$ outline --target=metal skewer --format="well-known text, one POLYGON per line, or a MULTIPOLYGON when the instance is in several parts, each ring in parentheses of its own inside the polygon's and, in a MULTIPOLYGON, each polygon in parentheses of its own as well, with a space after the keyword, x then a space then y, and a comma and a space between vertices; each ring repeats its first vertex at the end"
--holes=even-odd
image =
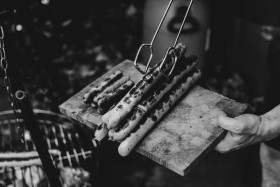
MULTIPOLYGON (((137 70, 143 74, 146 74, 153 57, 153 45, 155 40, 168 12, 174 0, 170 0, 166 9, 155 32, 153 37, 150 43, 145 43, 140 46, 137 52, 134 62, 134 64, 137 70), (138 63, 138 59, 141 51, 142 51, 144 47, 149 47, 150 53, 149 59, 146 65, 145 70, 143 70, 139 67, 138 63)), ((193 0, 191 0, 189 4, 183 20, 177 35, 175 40, 173 46, 169 47, 160 65, 160 69, 162 74, 167 78, 171 75, 175 67, 177 62, 177 58, 174 52, 171 52, 171 57, 173 62, 174 62, 172 67, 170 71, 167 75, 162 71, 162 68, 166 60, 167 56, 170 52, 171 50, 175 49, 175 47, 177 44, 181 34, 181 32, 183 28, 188 14, 193 2, 193 0)))
POLYGON ((170 0, 166 9, 162 17, 158 26, 150 43, 146 43, 141 45, 139 48, 134 61, 134 64, 137 70, 143 74, 146 74, 147 71, 151 62, 153 55, 153 44, 157 36, 159 31, 166 16, 173 1, 174 0, 170 0), (144 71, 139 67, 138 62, 139 55, 142 50, 145 47, 149 47, 150 52, 150 56, 145 69, 144 71))
POLYGON ((162 74, 167 78, 171 75, 176 65, 177 61, 177 57, 174 51, 175 47, 177 44, 181 34, 181 32, 183 28, 186 21, 186 19, 188 15, 193 2, 193 0, 191 0, 189 4, 183 20, 177 35, 175 40, 173 46, 169 47, 160 65, 160 69, 162 74), (167 75, 162 71, 162 68, 166 60, 167 56, 170 52, 172 50, 173 50, 171 54, 171 57, 173 61, 173 65, 170 71, 167 75))

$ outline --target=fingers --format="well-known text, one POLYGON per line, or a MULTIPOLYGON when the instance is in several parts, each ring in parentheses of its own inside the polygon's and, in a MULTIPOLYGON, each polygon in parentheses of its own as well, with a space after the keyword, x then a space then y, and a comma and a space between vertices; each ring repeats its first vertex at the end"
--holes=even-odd
POLYGON ((246 147, 253 144, 257 143, 261 141, 258 136, 239 135, 230 132, 227 132, 226 136, 225 137, 215 148, 215 150, 221 153, 226 153, 232 151, 238 150, 242 148, 246 147))
POLYGON ((250 114, 245 114, 235 118, 225 117, 226 116, 221 116, 218 118, 217 125, 224 129, 228 131, 226 135, 222 141, 217 145, 215 149, 219 152, 224 153, 242 148, 262 140, 262 135, 260 132, 260 127, 261 121, 260 116, 258 116, 250 114))
POLYGON ((230 152, 233 148, 232 141, 229 141, 232 139, 228 136, 230 136, 228 132, 225 137, 226 138, 222 140, 215 148, 215 150, 221 153, 225 153, 230 152))
POLYGON ((218 119, 218 121, 217 125, 224 129, 234 133, 239 134, 243 131, 244 127, 244 124, 241 122, 233 118, 228 117, 224 116, 220 116, 218 119))
POLYGON ((224 138, 215 148, 215 150, 221 153, 225 153, 235 150, 239 149, 240 147, 241 142, 244 142, 242 141, 242 137, 241 135, 237 135, 230 132, 227 132, 226 136, 224 138))
POLYGON ((218 117, 218 121, 217 125, 224 129, 236 134, 246 134, 251 135, 257 133, 258 130, 261 122, 260 117, 255 115, 248 114, 244 114, 235 118, 231 118, 223 116, 218 117))

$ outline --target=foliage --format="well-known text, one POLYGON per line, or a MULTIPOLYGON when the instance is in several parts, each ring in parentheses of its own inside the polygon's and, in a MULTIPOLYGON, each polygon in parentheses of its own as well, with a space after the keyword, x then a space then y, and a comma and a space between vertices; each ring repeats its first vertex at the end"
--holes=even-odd
MULTIPOLYGON (((22 79, 20 79, 29 93, 34 108, 39 108, 48 109, 56 111, 59 105, 110 68, 125 59, 132 59, 141 39, 141 9, 142 3, 138 3, 126 0, 121 2, 104 0, 105 1, 99 1, 92 5, 92 1, 56 1, 42 0, 41 2, 35 1, 29 4, 17 7, 15 16, 12 10, 7 10, 1 17, 1 21, 5 29, 5 35, 10 46, 8 58, 10 63, 17 67, 22 79)), ((10 71, 16 71, 11 68, 10 71)))

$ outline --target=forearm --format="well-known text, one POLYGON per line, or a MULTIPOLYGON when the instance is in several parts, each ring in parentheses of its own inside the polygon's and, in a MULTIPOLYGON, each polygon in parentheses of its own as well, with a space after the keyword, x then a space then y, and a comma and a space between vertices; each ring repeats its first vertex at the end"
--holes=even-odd
MULTIPOLYGON (((277 106, 268 112, 262 115, 261 116, 261 124, 260 129, 265 136, 264 139, 264 141, 267 141, 272 139, 275 138, 280 135, 280 105, 277 106)), ((280 142, 279 143, 280 145, 280 142)))

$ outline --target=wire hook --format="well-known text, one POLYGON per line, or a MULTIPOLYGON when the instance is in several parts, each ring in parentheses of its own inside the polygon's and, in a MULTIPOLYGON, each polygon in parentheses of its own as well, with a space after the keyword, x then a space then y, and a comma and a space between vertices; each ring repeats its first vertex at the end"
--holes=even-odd
POLYGON ((143 74, 146 74, 148 70, 150 64, 153 57, 153 44, 163 23, 168 12, 170 7, 174 0, 170 0, 166 9, 164 13, 156 30, 150 43, 146 43, 141 45, 138 50, 134 61, 134 64, 137 70, 143 74), (145 47, 149 47, 150 54, 145 70, 142 70, 138 64, 138 60, 140 53, 145 47))
MULTIPOLYGON (((174 0, 170 0, 166 9, 154 34, 150 43, 145 43, 140 46, 137 52, 136 56, 134 60, 134 65, 139 72, 143 74, 146 74, 147 72, 153 57, 153 45, 156 38, 161 27, 162 27, 163 21, 164 21, 169 10, 174 0), (149 49, 150 55, 148 61, 144 70, 140 68, 139 64, 138 63, 139 56, 142 50, 148 47, 149 49)), ((193 3, 193 0, 191 0, 186 11, 184 18, 182 22, 179 30, 175 40, 172 46, 168 48, 163 59, 160 63, 160 70, 163 75, 168 79, 168 78, 172 73, 177 63, 178 58, 174 51, 175 47, 177 44, 181 34, 181 32, 183 28, 185 23, 191 7, 193 3), (169 73, 165 74, 167 73, 163 72, 163 66, 169 54, 171 55, 171 58, 173 62, 173 65, 169 73)))
POLYGON ((168 79, 168 78, 172 73, 177 63, 178 58, 177 57, 174 51, 175 47, 177 44, 181 34, 181 32, 183 28, 186 21, 186 19, 189 13, 191 7, 193 3, 193 0, 191 0, 186 11, 184 18, 182 22, 179 30, 175 40, 173 46, 169 47, 160 65, 160 70, 163 75, 168 79), (167 75, 163 70, 163 66, 166 60, 169 53, 171 54, 172 62, 173 60, 173 65, 169 73, 167 75))

